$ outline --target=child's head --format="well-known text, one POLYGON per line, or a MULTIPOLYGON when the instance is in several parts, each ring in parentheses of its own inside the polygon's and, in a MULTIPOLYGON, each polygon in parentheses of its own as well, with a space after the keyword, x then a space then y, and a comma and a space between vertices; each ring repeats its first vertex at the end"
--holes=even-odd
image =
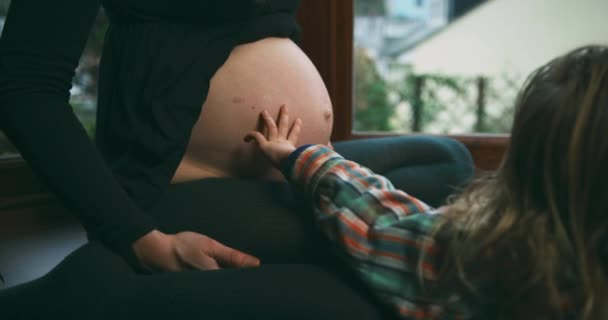
MULTIPOLYGON (((552 232, 559 234, 554 239, 562 238, 574 249, 573 260, 562 263, 578 263, 579 282, 584 291, 600 285, 606 286, 605 278, 608 265, 605 264, 608 233, 608 48, 601 46, 587 46, 575 50, 550 62, 532 74, 518 97, 515 117, 512 130, 510 146, 500 172, 506 183, 511 197, 525 210, 546 216, 547 221, 553 228, 552 232)), ((595 303, 603 303, 595 290, 595 303)))
POLYGON ((524 202, 523 207, 558 215, 569 232, 598 232, 604 229, 608 218, 608 47, 590 46, 577 49, 546 64, 533 73, 520 93, 516 103, 516 113, 512 129, 510 146, 501 169, 502 174, 514 198, 524 202))
POLYGON ((516 113, 512 129, 510 146, 503 162, 497 173, 475 182, 454 201, 452 211, 456 224, 468 231, 464 237, 456 238, 450 250, 451 262, 460 270, 451 274, 466 282, 474 278, 473 271, 464 277, 464 271, 479 268, 494 269, 502 292, 512 304, 512 315, 524 315, 532 304, 537 304, 533 311, 545 314, 559 311, 565 299, 576 304, 581 318, 588 319, 598 315, 607 316, 608 309, 602 306, 606 292, 606 252, 608 236, 608 47, 589 46, 577 49, 546 64, 530 75, 516 102, 516 113))

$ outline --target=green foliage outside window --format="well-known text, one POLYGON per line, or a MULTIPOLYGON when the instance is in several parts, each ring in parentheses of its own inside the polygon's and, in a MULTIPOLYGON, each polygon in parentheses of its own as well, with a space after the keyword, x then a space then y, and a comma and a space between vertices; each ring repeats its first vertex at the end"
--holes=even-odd
POLYGON ((354 53, 354 76, 356 80, 354 87, 354 106, 355 110, 354 125, 354 130, 359 131, 387 131, 391 130, 389 121, 393 113, 394 109, 388 102, 388 84, 381 78, 376 69, 374 61, 366 55, 363 49, 357 48, 354 53))
POLYGON ((380 76, 374 60, 367 55, 364 48, 356 48, 354 54, 354 131, 372 132, 376 131, 393 132, 423 132, 440 134, 481 132, 488 133, 504 133, 509 132, 514 112, 513 104, 521 82, 519 76, 507 75, 491 78, 454 76, 441 74, 416 74, 410 66, 395 64, 389 67, 402 75, 390 81, 380 76), (399 112, 399 105, 403 109, 399 112), (390 95, 395 97, 389 100, 390 95))

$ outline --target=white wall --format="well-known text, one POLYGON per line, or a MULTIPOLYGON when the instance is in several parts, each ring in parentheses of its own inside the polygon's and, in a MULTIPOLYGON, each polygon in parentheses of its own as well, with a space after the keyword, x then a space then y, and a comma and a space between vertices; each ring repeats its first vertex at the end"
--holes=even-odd
POLYGON ((401 62, 412 63, 417 72, 439 72, 452 75, 489 76, 507 73, 524 76, 540 65, 555 57, 579 46, 589 44, 608 44, 608 0, 490 0, 454 22, 445 29, 400 57, 401 62))

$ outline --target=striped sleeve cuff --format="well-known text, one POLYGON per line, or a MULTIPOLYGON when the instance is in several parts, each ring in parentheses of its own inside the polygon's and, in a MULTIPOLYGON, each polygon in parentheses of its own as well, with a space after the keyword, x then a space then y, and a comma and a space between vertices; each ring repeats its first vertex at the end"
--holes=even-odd
POLYGON ((343 159, 339 154, 335 152, 330 148, 324 145, 310 145, 308 146, 303 146, 295 150, 287 161, 285 175, 291 183, 301 188, 306 192, 311 191, 320 177, 336 163, 332 160, 343 159))
POLYGON ((292 152, 284 162, 282 165, 282 173, 283 173, 285 177, 290 178, 292 170, 298 157, 308 148, 314 146, 313 144, 307 144, 297 148, 297 149, 292 152))

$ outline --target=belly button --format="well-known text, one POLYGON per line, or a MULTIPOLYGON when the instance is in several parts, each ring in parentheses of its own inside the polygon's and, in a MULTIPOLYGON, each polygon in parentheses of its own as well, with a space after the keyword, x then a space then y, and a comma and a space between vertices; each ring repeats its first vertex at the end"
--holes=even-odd
POLYGON ((242 98, 238 97, 234 97, 232 100, 233 103, 237 104, 242 102, 243 101, 242 98))
POLYGON ((328 110, 326 111, 324 111, 324 116, 325 120, 330 121, 332 117, 332 111, 328 110))

